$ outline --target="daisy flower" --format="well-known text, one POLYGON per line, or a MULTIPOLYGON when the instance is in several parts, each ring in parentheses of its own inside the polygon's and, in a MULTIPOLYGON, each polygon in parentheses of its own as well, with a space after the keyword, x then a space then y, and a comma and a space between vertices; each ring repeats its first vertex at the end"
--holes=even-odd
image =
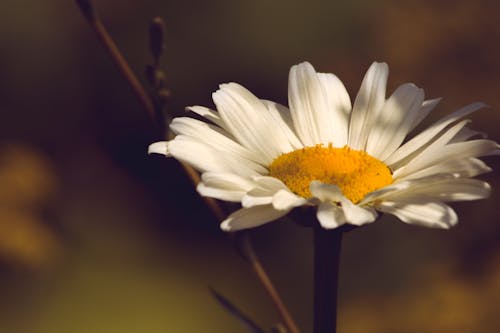
POLYGON ((213 95, 216 111, 198 105, 186 108, 200 116, 204 121, 188 117, 175 118, 169 127, 176 135, 173 140, 153 143, 149 148, 150 152, 170 156, 189 164, 202 173, 197 190, 201 195, 227 201, 241 202, 242 208, 231 214, 221 224, 222 230, 231 231, 255 227, 280 218, 298 206, 315 206, 317 219, 323 228, 331 229, 346 224, 361 225, 375 221, 379 212, 392 214, 406 223, 430 227, 449 228, 457 223, 457 215, 445 202, 482 199, 489 195, 490 187, 486 182, 471 178, 492 170, 477 157, 499 153, 499 144, 466 127, 468 121, 462 118, 483 107, 483 103, 473 103, 441 119, 419 133, 411 133, 438 103, 440 99, 424 100, 424 90, 411 83, 401 85, 386 99, 388 67, 385 63, 373 63, 365 75, 353 105, 343 84, 334 74, 317 73, 311 64, 305 62, 292 67, 289 74, 288 107, 257 97, 237 83, 222 84, 213 95))

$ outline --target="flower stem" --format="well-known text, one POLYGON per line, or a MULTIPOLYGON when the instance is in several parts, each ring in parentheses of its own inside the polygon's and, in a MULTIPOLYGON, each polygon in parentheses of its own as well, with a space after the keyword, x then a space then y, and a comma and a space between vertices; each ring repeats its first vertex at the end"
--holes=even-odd
POLYGON ((337 309, 337 301, 338 279, 342 233, 344 231, 337 229, 330 230, 322 228, 319 224, 314 226, 314 329, 314 333, 336 333, 337 309))
POLYGON ((241 243, 240 248, 246 258, 250 263, 258 279, 272 301, 284 324, 287 333, 300 333, 298 327, 290 313, 281 299, 277 291, 263 267, 253 247, 249 232, 243 231, 241 234, 241 243))

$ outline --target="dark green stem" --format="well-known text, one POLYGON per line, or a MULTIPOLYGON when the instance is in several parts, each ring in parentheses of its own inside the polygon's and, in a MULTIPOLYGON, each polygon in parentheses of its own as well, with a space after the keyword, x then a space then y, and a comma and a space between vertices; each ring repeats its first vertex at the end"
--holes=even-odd
POLYGON ((340 257, 341 241, 343 231, 338 229, 328 230, 316 225, 314 228, 314 333, 336 333, 337 309, 337 297, 340 257))

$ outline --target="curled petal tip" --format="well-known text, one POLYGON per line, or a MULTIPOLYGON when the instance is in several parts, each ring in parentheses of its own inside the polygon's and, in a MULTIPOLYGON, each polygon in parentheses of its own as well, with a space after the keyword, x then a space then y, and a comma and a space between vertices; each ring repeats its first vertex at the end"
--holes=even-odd
POLYGON ((168 149, 168 142, 166 141, 159 141, 161 142, 156 142, 148 146, 148 154, 163 154, 161 155, 169 156, 168 149))
POLYGON ((231 227, 229 222, 231 221, 228 219, 224 220, 220 225, 221 230, 222 230, 226 232, 230 232, 233 231, 231 227))

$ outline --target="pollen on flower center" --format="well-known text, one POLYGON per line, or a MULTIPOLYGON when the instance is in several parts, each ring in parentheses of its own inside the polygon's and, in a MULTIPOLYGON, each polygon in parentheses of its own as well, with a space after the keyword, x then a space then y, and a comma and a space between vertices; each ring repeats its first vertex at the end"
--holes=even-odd
POLYGON ((358 203, 369 193, 392 183, 392 177, 390 169, 382 162, 363 151, 354 150, 346 146, 342 148, 335 148, 331 146, 316 145, 312 147, 307 147, 284 154, 276 158, 269 167, 270 175, 281 180, 295 193, 305 198, 311 198, 309 186, 314 179, 323 183, 334 184, 340 188, 345 196, 354 203, 358 203))

